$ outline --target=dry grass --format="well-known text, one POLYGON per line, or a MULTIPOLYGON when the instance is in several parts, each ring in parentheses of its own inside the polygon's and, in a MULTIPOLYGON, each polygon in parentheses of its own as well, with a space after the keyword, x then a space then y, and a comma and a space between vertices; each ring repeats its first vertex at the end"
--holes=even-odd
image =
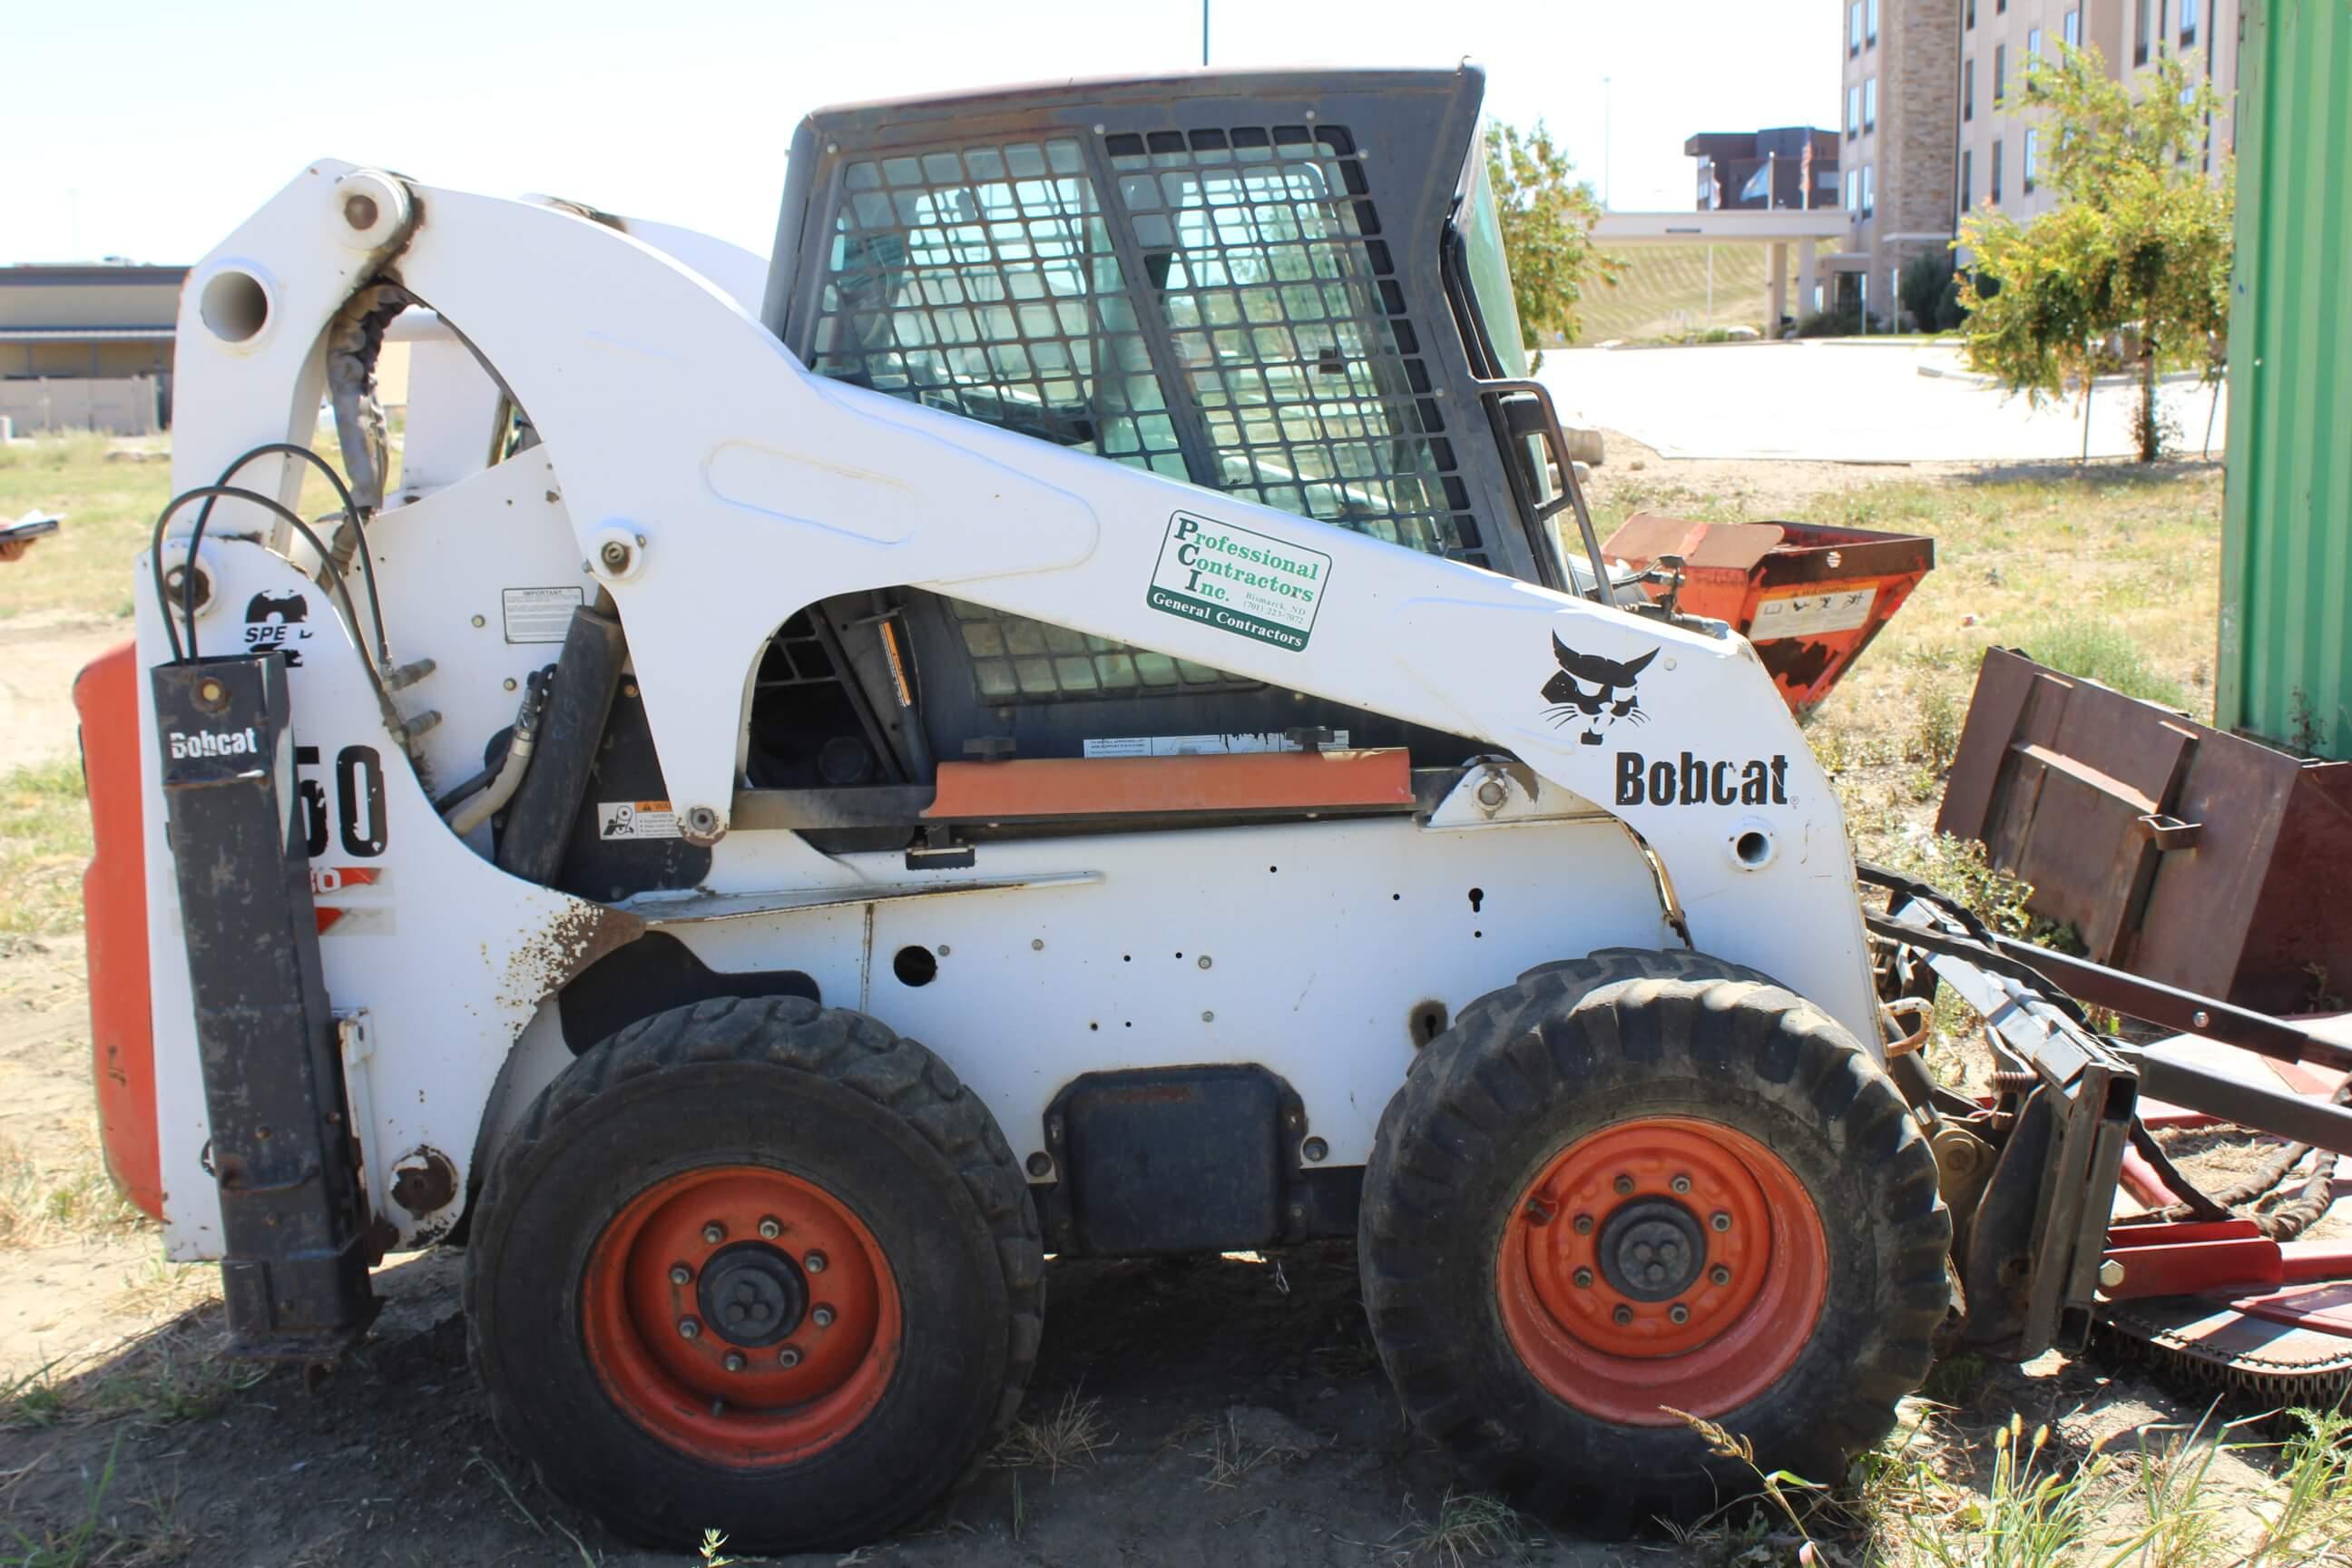
POLYGON ((1449 1490, 1443 1496, 1435 1519, 1412 1521, 1381 1545, 1395 1561, 1464 1568, 1473 1562, 1523 1562, 1547 1543, 1520 1513, 1488 1494, 1449 1490))
POLYGON ((180 1517, 181 1500, 176 1491, 155 1489, 124 1501, 115 1497, 121 1439, 118 1437, 100 1474, 86 1480, 82 1510, 61 1524, 30 1518, 7 1522, 13 1568, 150 1568, 184 1559, 197 1542, 194 1532, 180 1517))
POLYGON ((106 1172, 93 1135, 65 1163, 43 1161, 6 1139, 0 1139, 0 1247, 19 1247, 66 1240, 120 1237, 134 1233, 151 1223, 124 1199, 106 1172))
POLYGON ((1063 1469, 1089 1464, 1116 1440, 1116 1435, 1106 1432, 1100 1419, 1100 1400, 1084 1397, 1076 1389, 1065 1393, 1055 1407, 1034 1419, 1018 1420, 998 1447, 992 1462, 998 1468, 1013 1469, 1044 1468, 1051 1480, 1063 1469))
POLYGON ((11 938, 78 929, 80 923, 80 876, 91 851, 90 825, 79 762, 70 759, 18 769, 0 776, 0 945, 11 938))
POLYGON ((1706 245, 1629 246, 1622 253, 1627 270, 1617 287, 1589 289, 1579 307, 1583 324, 1579 342, 1589 344, 1618 340, 1635 342, 1670 338, 1712 327, 1760 326, 1765 313, 1766 256, 1762 247, 1725 245, 1714 247, 1713 312, 1708 311, 1707 263, 1706 245))

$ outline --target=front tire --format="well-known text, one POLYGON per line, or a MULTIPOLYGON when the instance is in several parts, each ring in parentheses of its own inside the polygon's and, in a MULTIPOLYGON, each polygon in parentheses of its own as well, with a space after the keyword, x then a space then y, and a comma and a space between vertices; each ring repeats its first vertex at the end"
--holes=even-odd
POLYGON ((1948 1217, 1937 1197, 1935 1161, 1894 1084, 1835 1022, 1758 973, 1699 957, 1614 950, 1539 969, 1465 1007, 1452 1031, 1429 1045, 1383 1119, 1366 1176, 1359 1239, 1365 1298, 1379 1351, 1410 1417, 1475 1480, 1565 1522, 1603 1533, 1708 1508, 1754 1486, 1746 1465, 1716 1454, 1674 1411, 1703 1416, 1753 1442, 1758 1465, 1827 1482, 1842 1478, 1845 1458, 1891 1429, 1897 1402, 1925 1377, 1948 1297, 1948 1217))
POLYGON ((785 1552, 858 1546, 919 1515, 967 1471, 1017 1407, 1038 1343, 1044 1295, 1041 1234, 1027 1188, 991 1114, 932 1053, 862 1016, 784 998, 709 1001, 642 1020, 585 1053, 548 1087, 499 1154, 481 1203, 465 1276, 470 1355, 499 1429, 558 1495, 646 1543, 683 1548, 715 1528, 745 1551, 785 1552))

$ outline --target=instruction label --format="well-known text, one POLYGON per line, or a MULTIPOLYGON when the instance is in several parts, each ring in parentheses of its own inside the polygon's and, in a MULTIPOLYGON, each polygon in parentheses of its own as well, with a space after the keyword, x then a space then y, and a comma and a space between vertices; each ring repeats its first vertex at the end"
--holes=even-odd
POLYGON ((583 590, 579 586, 505 588, 502 592, 502 616, 505 641, 509 644, 561 643, 566 639, 572 613, 584 603, 583 590))
POLYGON ((1874 586, 1822 593, 1774 596, 1761 599, 1748 638, 1757 643, 1790 637, 1820 635, 1859 628, 1867 623, 1876 596, 1874 586))
POLYGON ((632 802, 599 802, 597 811, 600 840, 637 840, 676 838, 682 837, 677 817, 669 800, 632 802))
MULTIPOLYGON (((1082 744, 1085 758, 1148 757, 1258 753, 1298 751, 1304 748, 1277 731, 1232 733, 1087 739, 1082 744)), ((1349 746, 1349 731, 1339 729, 1328 744, 1339 750, 1349 746)))
POLYGON ((1294 651, 1305 649, 1330 576, 1330 556, 1244 528, 1181 511, 1172 515, 1146 597, 1149 606, 1294 651))

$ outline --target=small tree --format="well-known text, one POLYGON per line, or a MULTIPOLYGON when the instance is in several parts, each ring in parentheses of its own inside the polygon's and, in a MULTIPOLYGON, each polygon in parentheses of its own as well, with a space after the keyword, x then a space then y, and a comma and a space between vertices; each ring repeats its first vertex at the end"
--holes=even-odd
POLYGON ((2097 52, 2062 47, 2061 58, 2030 65, 2023 91, 2028 106, 2045 109, 2046 163, 2040 174, 2060 195, 2063 205, 2026 226, 1992 208, 1968 219, 1960 241, 1976 254, 1970 282, 1963 287, 1969 363, 2038 402, 2076 382, 2087 395, 2103 344, 2128 329, 2135 336, 2142 400, 2137 427, 2140 460, 2154 461, 2163 443, 2156 394, 2159 369, 2192 365, 2218 374, 2210 345, 2226 329, 2232 240, 2233 174, 2209 181, 2197 166, 2219 99, 2207 82, 2191 89, 2178 57, 2161 58, 2137 100, 2126 83, 2110 79, 2097 52))
POLYGON ((1526 350, 1538 350, 1539 331, 1555 331, 1572 342, 1582 330, 1578 309, 1589 283, 1614 286, 1622 275, 1624 263, 1598 250, 1591 233, 1602 210, 1589 184, 1572 180, 1572 165, 1539 120, 1529 132, 1496 121, 1486 129, 1485 153, 1513 285, 1514 300, 1526 350))

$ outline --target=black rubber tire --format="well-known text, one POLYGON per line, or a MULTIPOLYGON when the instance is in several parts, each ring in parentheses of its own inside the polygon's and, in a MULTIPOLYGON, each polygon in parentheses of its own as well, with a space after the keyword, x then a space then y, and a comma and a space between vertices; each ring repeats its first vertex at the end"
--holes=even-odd
POLYGON ((1579 1410, 1549 1394, 1516 1353, 1499 1319, 1496 1276, 1505 1223, 1543 1168, 1577 1139, 1634 1116, 1683 1115, 1722 1122, 1766 1143, 1813 1196, 1830 1248, 1827 1296, 1811 1340, 1770 1388, 1717 1419, 1755 1445, 1757 1464, 1830 1484, 1843 1479, 1845 1460, 1891 1430, 1898 1401, 1924 1380, 1948 1300, 1948 1216, 1937 1195, 1936 1163, 1897 1089, 1842 1026, 1758 973, 1695 954, 1615 949, 1538 968, 1464 1008, 1452 1029, 1429 1045, 1384 1114, 1366 1174, 1360 1223, 1360 1268, 1376 1345, 1410 1419, 1478 1485, 1585 1534, 1614 1534, 1702 1511, 1756 1488, 1747 1466, 1714 1456, 1686 1426, 1626 1426, 1579 1410))
POLYGON ((645 1543, 685 1551, 714 1528, 742 1552, 836 1550, 865 1544, 919 1516, 973 1468, 1016 1412, 1037 1351, 1045 1300, 1041 1231, 1026 1183, 989 1110, 931 1052, 862 1015, 778 997, 707 1001, 641 1020, 584 1053, 543 1091, 499 1154, 479 1206, 464 1281, 470 1360, 501 1435, 531 1460, 551 1491, 645 1543), (883 1249, 899 1288, 904 1351, 878 1405, 841 1440, 792 1466, 731 1470, 676 1451, 624 1414, 602 1387, 583 1348, 582 1294, 589 1255, 603 1226, 637 1193, 680 1172, 711 1164, 765 1164, 817 1183, 856 1213, 883 1249))

